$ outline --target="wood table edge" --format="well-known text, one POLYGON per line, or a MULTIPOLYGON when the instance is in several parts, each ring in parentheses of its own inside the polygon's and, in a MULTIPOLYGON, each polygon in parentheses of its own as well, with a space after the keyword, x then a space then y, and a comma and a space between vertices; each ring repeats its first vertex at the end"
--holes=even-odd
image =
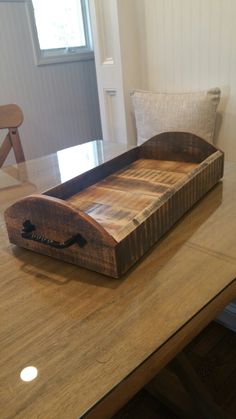
POLYGON ((217 315, 232 299, 236 297, 236 278, 235 278, 224 288, 200 310, 169 338, 164 344, 151 354, 135 369, 117 385, 112 389, 99 401, 95 404, 86 412, 80 416, 80 418, 97 419, 104 418, 102 419, 110 418, 120 409, 163 368, 195 337, 199 334, 202 329, 208 325, 211 321, 215 319, 217 315))

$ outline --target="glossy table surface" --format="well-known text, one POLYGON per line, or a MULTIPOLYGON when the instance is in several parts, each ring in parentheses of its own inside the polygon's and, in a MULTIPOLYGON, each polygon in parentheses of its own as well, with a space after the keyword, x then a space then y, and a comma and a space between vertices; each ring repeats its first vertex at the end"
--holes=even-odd
MULTIPOLYGON (((0 252, 0 413, 0 418, 68 418, 76 418, 86 415, 93 417, 108 417, 112 407, 99 411, 99 401, 104 401, 143 367, 146 361, 159 356, 169 342, 168 357, 174 356, 174 342, 178 340, 187 341, 193 334, 194 319, 214 304, 215 308, 199 323, 198 330, 210 321, 218 310, 236 295, 235 279, 236 273, 236 163, 226 163, 224 180, 215 187, 177 223, 165 237, 155 246, 121 279, 117 280, 10 245, 4 222, 3 212, 11 203, 28 194, 43 191, 125 151, 126 146, 96 141, 75 147, 17 166, 6 167, 0 171, 0 227, 1 231, 0 252), (26 366, 35 366, 38 375, 34 380, 27 382, 22 380, 21 373, 26 366)), ((129 396, 120 391, 118 405, 122 405, 129 396)), ((147 381, 147 376, 135 380, 138 388, 147 381)))

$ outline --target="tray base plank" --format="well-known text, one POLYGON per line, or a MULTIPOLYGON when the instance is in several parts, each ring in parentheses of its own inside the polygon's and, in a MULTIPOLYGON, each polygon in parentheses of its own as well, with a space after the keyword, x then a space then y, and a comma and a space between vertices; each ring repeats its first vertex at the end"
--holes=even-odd
POLYGON ((149 159, 139 159, 119 171, 94 185, 70 197, 67 201, 72 204, 77 208, 87 213, 106 229, 112 236, 120 231, 142 211, 161 198, 167 190, 186 177, 188 173, 198 166, 198 164, 175 161, 165 161, 149 159))

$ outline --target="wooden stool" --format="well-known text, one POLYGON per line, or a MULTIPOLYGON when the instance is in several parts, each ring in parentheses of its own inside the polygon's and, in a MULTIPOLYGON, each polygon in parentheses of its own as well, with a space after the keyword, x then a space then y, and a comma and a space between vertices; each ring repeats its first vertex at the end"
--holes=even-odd
POLYGON ((0 168, 2 166, 12 148, 14 152, 16 161, 18 163, 24 162, 25 158, 19 135, 18 128, 23 122, 23 114, 21 109, 17 105, 13 104, 6 105, 0 106, 0 129, 8 129, 8 132, 0 148, 0 168))
POLYGON ((214 401, 206 388, 199 378, 183 350, 173 359, 169 365, 162 370, 158 374, 145 388, 155 397, 172 410, 182 419, 233 419, 230 415, 223 411, 214 401))

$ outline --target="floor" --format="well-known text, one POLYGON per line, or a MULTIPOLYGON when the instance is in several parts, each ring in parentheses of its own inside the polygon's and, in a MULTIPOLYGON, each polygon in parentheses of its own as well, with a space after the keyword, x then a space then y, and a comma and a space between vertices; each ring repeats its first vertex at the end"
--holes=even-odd
MULTIPOLYGON (((216 323, 212 322, 198 337, 193 340, 189 346, 185 350, 194 368, 201 380, 208 389, 212 397, 219 406, 232 417, 236 419, 236 333, 235 333, 216 323)), ((179 417, 162 404, 145 390, 142 390, 120 411, 112 419, 175 419, 179 417)))

